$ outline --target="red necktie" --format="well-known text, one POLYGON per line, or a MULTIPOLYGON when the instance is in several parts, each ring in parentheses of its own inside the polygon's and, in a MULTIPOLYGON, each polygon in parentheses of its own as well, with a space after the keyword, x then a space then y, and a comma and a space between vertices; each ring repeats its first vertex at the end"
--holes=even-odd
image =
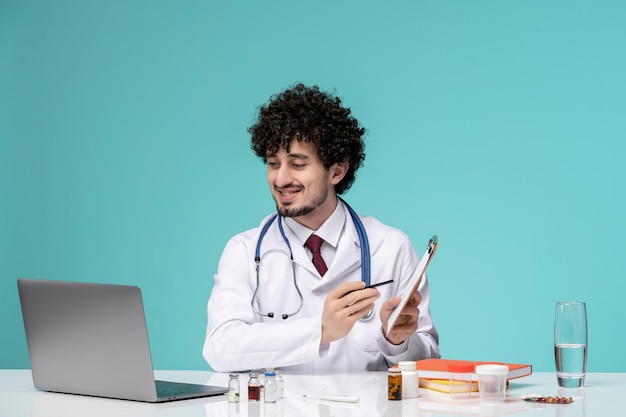
POLYGON ((321 255, 320 249, 322 244, 324 241, 322 238, 314 234, 312 234, 307 240, 305 244, 311 251, 313 255, 312 260, 314 265, 322 277, 326 273, 328 269, 321 255))

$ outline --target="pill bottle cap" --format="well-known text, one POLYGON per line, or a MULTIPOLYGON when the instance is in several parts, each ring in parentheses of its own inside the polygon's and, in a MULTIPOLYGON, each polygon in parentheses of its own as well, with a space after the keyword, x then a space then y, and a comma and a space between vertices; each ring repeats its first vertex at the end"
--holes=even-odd
POLYGON ((416 362, 414 361, 400 361, 398 364, 398 365, 401 370, 408 371, 416 371, 416 362))

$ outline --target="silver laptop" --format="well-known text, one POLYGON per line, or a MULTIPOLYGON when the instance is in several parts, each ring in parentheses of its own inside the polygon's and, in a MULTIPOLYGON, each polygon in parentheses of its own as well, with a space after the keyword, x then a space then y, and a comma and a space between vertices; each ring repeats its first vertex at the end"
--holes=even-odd
POLYGON ((225 394, 228 388, 212 386, 161 381, 155 381, 141 293, 139 287, 131 286, 44 280, 20 278, 18 284, 34 386, 38 390, 150 402, 160 402, 225 394))

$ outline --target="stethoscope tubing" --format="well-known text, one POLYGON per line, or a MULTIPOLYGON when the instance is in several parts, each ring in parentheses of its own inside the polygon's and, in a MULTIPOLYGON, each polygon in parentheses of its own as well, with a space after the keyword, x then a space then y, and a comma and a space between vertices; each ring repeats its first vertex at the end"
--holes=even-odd
MULTIPOLYGON (((273 318, 274 313, 262 314, 256 307, 254 303, 260 283, 261 244, 270 227, 276 219, 280 233, 286 244, 289 250, 289 256, 292 268, 294 285, 300 297, 300 304, 298 308, 295 312, 288 314, 282 314, 281 318, 285 319, 298 313, 302 308, 304 300, 301 292, 297 283, 295 262, 293 256, 292 248, 283 228, 282 221, 282 217, 276 213, 270 218, 262 228, 258 239, 255 251, 256 287, 251 300, 251 305, 255 313, 261 316, 273 318)), ((340 197, 338 197, 345 205, 352 219, 359 239, 361 251, 361 280, 368 286, 370 286, 371 278, 371 267, 370 263, 371 257, 368 238, 364 226, 357 213, 340 197)), ((370 319, 374 315, 371 309, 361 320, 365 321, 370 319)))

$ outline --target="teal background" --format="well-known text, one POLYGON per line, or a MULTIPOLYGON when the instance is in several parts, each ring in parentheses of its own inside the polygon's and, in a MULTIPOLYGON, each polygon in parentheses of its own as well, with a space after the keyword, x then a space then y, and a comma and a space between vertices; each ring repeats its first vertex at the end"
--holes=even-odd
POLYGON ((554 371, 552 329, 556 300, 587 301, 589 329, 588 371, 626 371, 623 295, 626 291, 625 220, 626 3, 619 1, 247 1, 0 1, 0 368, 29 368, 16 284, 19 277, 133 284, 142 287, 155 369, 209 369, 201 354, 206 322, 205 308, 221 251, 230 236, 257 225, 274 207, 265 182, 265 166, 250 152, 247 128, 268 96, 300 81, 336 92, 367 129, 367 159, 353 188, 345 197, 357 211, 404 230, 421 253, 430 235, 439 234, 441 247, 429 270, 432 293, 432 313, 441 336, 440 347, 445 357, 532 363, 536 371, 554 371))

